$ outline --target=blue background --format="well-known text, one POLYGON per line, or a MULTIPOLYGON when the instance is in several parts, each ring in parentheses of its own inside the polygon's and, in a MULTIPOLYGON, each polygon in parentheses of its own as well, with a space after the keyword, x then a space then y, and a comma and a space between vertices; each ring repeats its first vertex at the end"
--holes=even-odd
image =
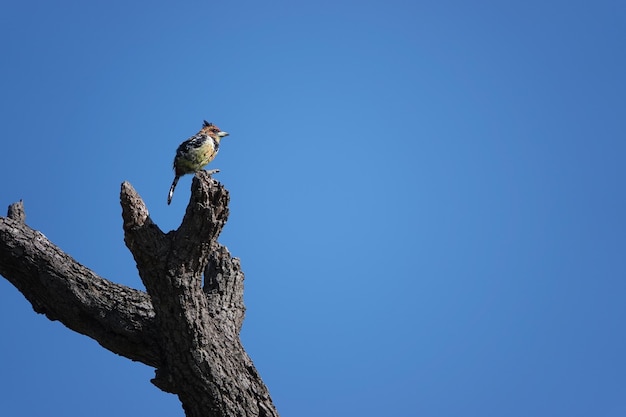
MULTIPOLYGON (((165 205, 175 148, 207 119, 230 133, 212 167, 231 193, 231 216, 219 240, 243 261, 247 313, 241 338, 283 416, 626 416, 626 220, 626 75, 626 4, 622 1, 410 1, 114 2, 60 1, 3 2, 0 14, 2 57, 0 84, 2 208, 23 198, 29 224, 83 264, 112 281, 142 289, 132 257, 124 245, 119 202, 120 183, 128 179, 146 201, 152 217, 165 232, 178 227, 188 201, 191 176, 182 178, 171 206, 165 205)), ((0 416, 183 416, 178 398, 150 385, 153 369, 103 350, 97 343, 39 315, 5 279, 0 280, 0 416)))

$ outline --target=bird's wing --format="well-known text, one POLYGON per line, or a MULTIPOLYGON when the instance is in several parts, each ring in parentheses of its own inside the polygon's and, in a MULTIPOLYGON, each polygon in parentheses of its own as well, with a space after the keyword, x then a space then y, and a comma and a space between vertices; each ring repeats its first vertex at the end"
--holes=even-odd
POLYGON ((202 146, 207 139, 207 137, 202 135, 196 135, 181 143, 177 149, 176 154, 177 156, 181 156, 189 153, 189 152, 202 146))

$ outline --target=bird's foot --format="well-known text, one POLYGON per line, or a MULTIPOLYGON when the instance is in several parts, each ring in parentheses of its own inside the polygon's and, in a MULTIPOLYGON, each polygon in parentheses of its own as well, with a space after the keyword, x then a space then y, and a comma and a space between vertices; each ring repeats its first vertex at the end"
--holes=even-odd
POLYGON ((218 169, 213 169, 211 170, 205 170, 205 172, 209 175, 216 174, 214 173, 218 173, 221 171, 218 169))

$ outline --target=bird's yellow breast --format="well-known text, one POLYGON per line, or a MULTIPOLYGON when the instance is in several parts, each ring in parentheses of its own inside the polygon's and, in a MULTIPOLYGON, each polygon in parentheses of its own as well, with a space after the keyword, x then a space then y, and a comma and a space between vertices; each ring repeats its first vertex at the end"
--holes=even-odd
POLYGON ((190 149, 183 155, 177 156, 175 163, 175 169, 181 173, 192 173, 200 170, 214 159, 217 153, 216 149, 214 148, 212 140, 209 139, 204 141, 199 147, 190 149))

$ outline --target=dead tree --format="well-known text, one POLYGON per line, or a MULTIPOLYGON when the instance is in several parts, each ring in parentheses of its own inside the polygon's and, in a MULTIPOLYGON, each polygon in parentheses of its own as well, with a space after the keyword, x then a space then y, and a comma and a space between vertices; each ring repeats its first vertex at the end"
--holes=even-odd
POLYGON ((108 350, 157 369, 152 383, 163 391, 178 395, 187 417, 278 416, 267 389, 241 344, 239 336, 245 310, 243 303, 243 275, 238 258, 232 258, 226 247, 216 241, 228 217, 229 191, 202 170, 193 178, 191 199, 180 227, 166 234, 152 221, 142 199, 127 181, 121 185, 121 202, 125 243, 133 255, 146 292, 134 289, 106 280, 73 259, 53 244, 41 233, 26 226, 22 202, 11 205, 6 218, 0 217, 0 274, 12 283, 29 301, 37 313, 45 314, 50 320, 58 320, 71 329, 94 339, 108 350))

